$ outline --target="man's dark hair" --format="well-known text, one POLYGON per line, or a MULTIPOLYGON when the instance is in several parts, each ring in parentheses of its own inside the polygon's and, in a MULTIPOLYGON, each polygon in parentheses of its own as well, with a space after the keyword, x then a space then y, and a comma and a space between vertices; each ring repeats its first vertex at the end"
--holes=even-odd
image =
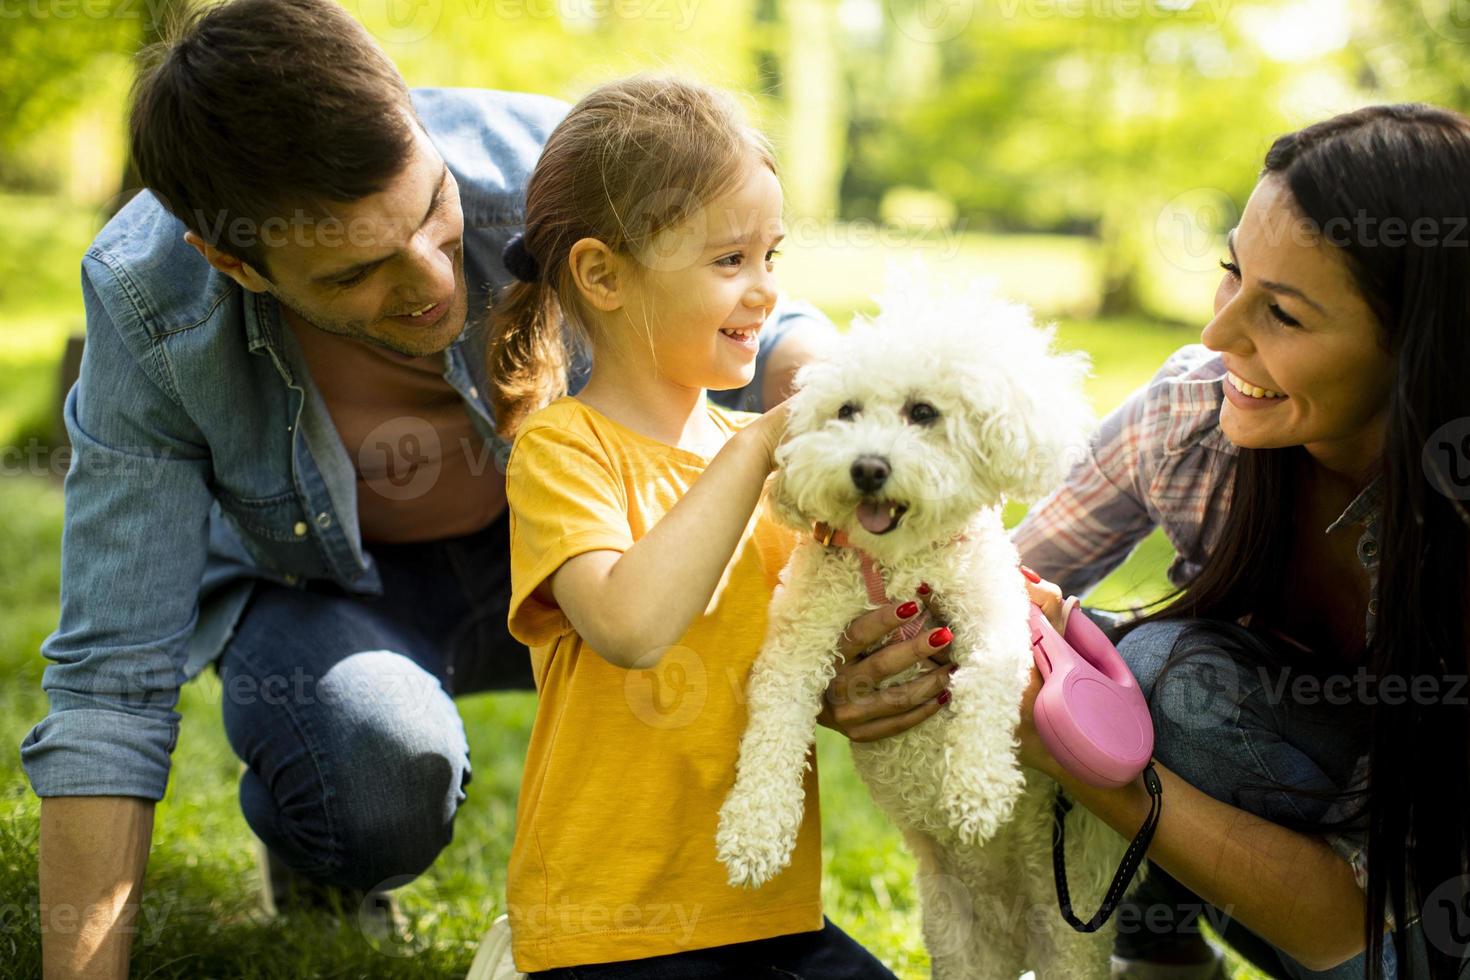
POLYGON ((403 78, 364 28, 333 0, 231 0, 187 14, 167 41, 143 53, 144 64, 134 86, 130 128, 131 152, 142 182, 174 216, 210 244, 264 271, 266 221, 294 217, 297 210, 317 215, 327 202, 351 202, 382 191, 407 164, 414 143, 413 109, 403 78))

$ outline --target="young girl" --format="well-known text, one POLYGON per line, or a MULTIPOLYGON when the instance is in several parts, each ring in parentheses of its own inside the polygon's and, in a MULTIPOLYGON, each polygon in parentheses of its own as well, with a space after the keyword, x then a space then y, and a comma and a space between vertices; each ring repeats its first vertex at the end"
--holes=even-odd
POLYGON ((506 891, 516 966, 536 977, 893 977, 887 969, 823 917, 816 768, 807 772, 805 820, 789 868, 759 890, 731 888, 714 851, 718 809, 732 783, 744 720, 743 685, 763 638, 767 603, 796 536, 757 511, 785 420, 781 408, 760 416, 724 411, 706 402, 706 390, 739 388, 751 381, 761 328, 778 297, 771 263, 782 235, 782 195, 770 146, 723 93, 673 78, 639 77, 603 86, 582 100, 552 133, 528 185, 524 237, 507 247, 506 264, 517 276, 494 307, 490 355, 495 407, 503 434, 516 436, 507 469, 512 567, 509 631, 530 647, 540 700, 521 788, 506 891), (592 374, 576 397, 562 396, 570 356, 565 330, 592 349, 592 374))

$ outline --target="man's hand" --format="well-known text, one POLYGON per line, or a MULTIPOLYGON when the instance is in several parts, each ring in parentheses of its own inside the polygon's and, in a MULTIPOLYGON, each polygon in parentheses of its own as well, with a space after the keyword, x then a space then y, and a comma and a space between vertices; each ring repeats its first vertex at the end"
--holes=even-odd
POLYGON ((856 742, 874 741, 906 730, 943 708, 952 671, 947 651, 952 637, 947 627, 931 628, 906 641, 893 643, 867 655, 862 653, 882 641, 884 637, 923 612, 917 600, 913 600, 914 615, 900 618, 899 611, 906 603, 893 603, 865 613, 850 624, 840 639, 839 650, 845 658, 828 688, 817 723, 842 733, 856 742), (921 662, 930 668, 906 682, 879 690, 879 683, 921 662))

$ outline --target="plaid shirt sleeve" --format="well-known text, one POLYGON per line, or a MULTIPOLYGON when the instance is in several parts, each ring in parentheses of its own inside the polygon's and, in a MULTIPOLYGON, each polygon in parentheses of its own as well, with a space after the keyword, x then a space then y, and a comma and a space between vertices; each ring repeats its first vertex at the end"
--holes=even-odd
POLYGON ((1044 578, 1057 583, 1065 594, 1084 594, 1121 563, 1156 524, 1146 502, 1150 441, 1160 427, 1150 423, 1157 417, 1161 380, 1172 375, 1173 357, 1153 380, 1134 392, 1101 422, 1084 457, 1073 467, 1062 485, 1033 507, 1011 534, 1024 563, 1044 578))
POLYGON ((1083 595, 1126 559, 1136 545, 1156 527, 1163 529, 1177 553, 1167 575, 1176 586, 1190 579, 1224 520, 1233 450, 1217 428, 1224 369, 1215 353, 1195 343, 1177 350, 1151 379, 1102 421, 1084 458, 1075 465, 1062 485, 1033 507, 1011 535, 1024 561, 1040 575, 1059 584, 1065 594, 1083 595))

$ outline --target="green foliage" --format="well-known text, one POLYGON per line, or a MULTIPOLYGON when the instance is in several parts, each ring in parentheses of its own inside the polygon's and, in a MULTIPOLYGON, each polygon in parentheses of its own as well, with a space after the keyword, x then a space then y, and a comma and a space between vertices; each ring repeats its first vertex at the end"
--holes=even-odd
POLYGON ((0 121, 0 180, 40 179, 41 175, 17 173, 14 153, 69 111, 102 98, 111 101, 118 93, 97 88, 96 74, 108 62, 130 55, 141 42, 150 7, 141 0, 27 0, 6 6, 0 20, 0 121))

